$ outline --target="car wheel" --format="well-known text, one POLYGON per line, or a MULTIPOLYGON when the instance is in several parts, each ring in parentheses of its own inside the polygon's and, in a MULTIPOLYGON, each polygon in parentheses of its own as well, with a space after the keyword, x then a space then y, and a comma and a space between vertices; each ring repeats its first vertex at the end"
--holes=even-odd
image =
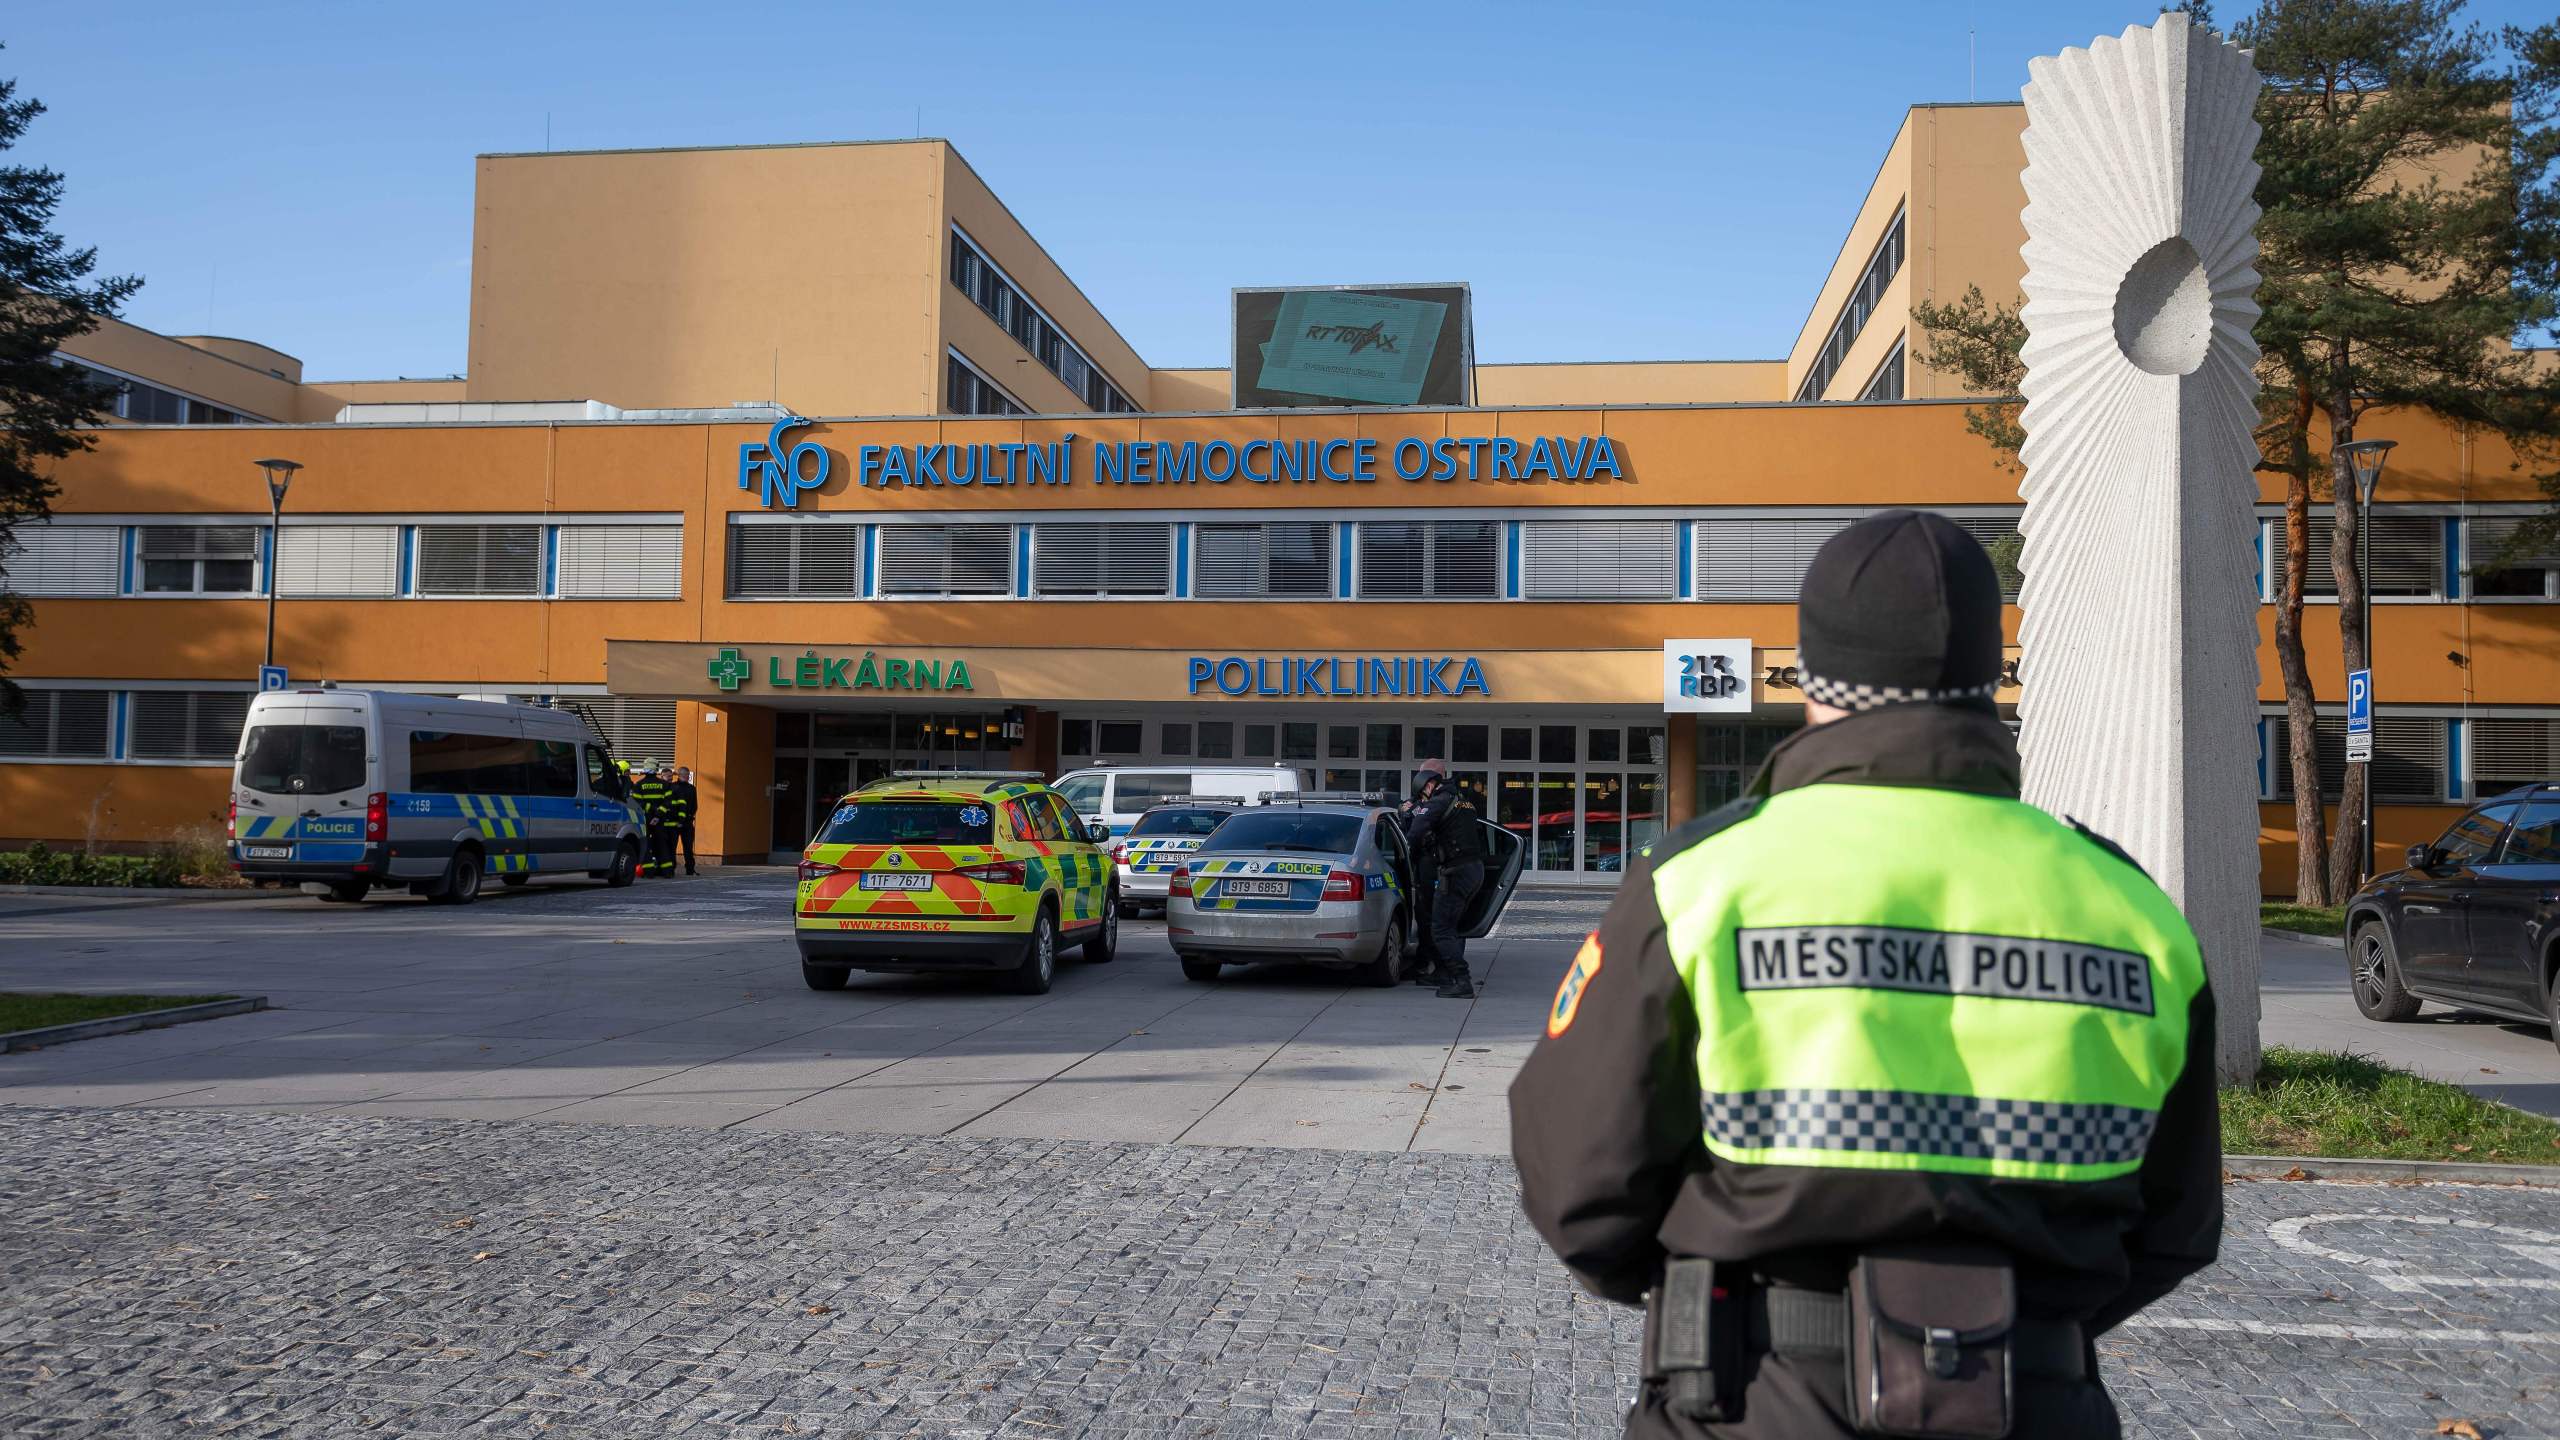
POLYGON ((2369 921, 2356 929, 2349 945, 2351 987, 2359 1011, 2369 1019, 2385 1022, 2405 1022, 2418 1014, 2422 1003, 2406 991, 2401 982, 2401 969, 2388 928, 2379 921, 2369 921))
POLYGON ((1181 958, 1181 968, 1186 979, 1199 982, 1215 982, 1219 977, 1222 967, 1221 961, 1185 956, 1181 958))
POLYGON ((1053 912, 1044 905, 1035 918, 1034 928, 1025 944, 1023 958, 1010 977, 1010 988, 1016 993, 1031 995, 1046 994, 1050 989, 1054 978, 1056 963, 1056 924, 1053 912))
POLYGON ((1401 978, 1404 947, 1404 928, 1401 916, 1390 917, 1377 957, 1359 972, 1364 983, 1378 987, 1393 987, 1401 978))
POLYGON ((605 873, 603 877, 610 888, 628 888, 636 882, 638 866, 638 850, 636 844, 626 841, 617 848, 612 866, 605 873))
POLYGON ((431 903, 459 905, 472 903, 478 896, 482 881, 482 856, 476 848, 464 847, 455 851, 440 885, 429 897, 431 903))
POLYGON ((800 964, 804 982, 809 989, 817 991, 839 991, 845 988, 849 980, 850 966, 822 965, 804 959, 800 964))
POLYGON ((353 904, 362 902, 369 892, 370 886, 363 881, 346 881, 332 884, 320 898, 327 903, 353 904))
POLYGON ((501 881, 504 886, 511 889, 520 888, 527 884, 532 877, 529 873, 510 873, 501 876, 501 881))
POLYGON ((2551 1038, 2556 1048, 2560 1046, 2560 965, 2554 965, 2546 959, 2546 1014, 2550 1027, 2551 1038))
POLYGON ((1090 964, 1108 963, 1115 958, 1119 924, 1125 909, 1114 897, 1103 908, 1103 917, 1099 932, 1094 938, 1084 943, 1081 953, 1082 960, 1090 964))

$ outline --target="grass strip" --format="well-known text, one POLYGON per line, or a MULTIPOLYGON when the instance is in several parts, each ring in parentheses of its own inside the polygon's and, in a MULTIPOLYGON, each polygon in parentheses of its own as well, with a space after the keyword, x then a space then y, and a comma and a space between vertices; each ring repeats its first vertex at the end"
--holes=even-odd
POLYGON ((2343 937, 2344 908, 2297 905, 2289 902, 2261 901, 2261 923, 2263 927, 2336 938, 2343 937))
POLYGON ((2560 1165, 2560 1123, 2481 1098, 2461 1088, 2390 1067, 2364 1055, 2270 1047, 2265 1053, 2256 1085, 2220 1092, 2223 1147, 2229 1153, 2544 1165, 2560 1165))
POLYGON ((54 1026, 237 998, 230 995, 173 996, 151 995, 34 994, 0 992, 0 1033, 54 1026))

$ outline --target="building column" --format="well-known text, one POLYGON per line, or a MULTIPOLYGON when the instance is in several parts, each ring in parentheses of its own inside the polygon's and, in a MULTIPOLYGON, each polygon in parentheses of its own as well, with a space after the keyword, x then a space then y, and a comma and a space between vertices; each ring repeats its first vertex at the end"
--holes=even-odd
POLYGON ((768 792, 772 772, 775 736, 775 712, 761 705, 678 703, 677 763, 693 767, 700 801, 695 823, 697 847, 705 861, 716 863, 763 863, 771 848, 772 797, 768 792))
POLYGON ((1058 715, 1055 711, 1026 706, 1022 707, 1024 714, 1024 739, 1012 743, 1009 753, 1008 767, 1020 770, 1035 770, 1050 776, 1057 775, 1059 762, 1058 715))
POLYGON ((1687 714, 1666 714, 1666 761, 1664 781, 1665 790, 1666 832, 1694 818, 1696 806, 1698 717, 1687 714))

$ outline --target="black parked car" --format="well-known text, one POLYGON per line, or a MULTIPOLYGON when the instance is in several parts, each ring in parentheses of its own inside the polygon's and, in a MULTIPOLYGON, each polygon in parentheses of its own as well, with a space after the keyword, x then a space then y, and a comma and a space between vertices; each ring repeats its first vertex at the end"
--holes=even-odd
POLYGON ((2480 802, 2433 843, 2410 846, 2408 868, 2375 876, 2349 901, 2347 923, 2351 986, 2360 1011, 2375 1021, 2406 1021, 2417 1014, 2422 1000, 2551 1025, 2560 1045, 2560 783, 2525 787, 2480 802))

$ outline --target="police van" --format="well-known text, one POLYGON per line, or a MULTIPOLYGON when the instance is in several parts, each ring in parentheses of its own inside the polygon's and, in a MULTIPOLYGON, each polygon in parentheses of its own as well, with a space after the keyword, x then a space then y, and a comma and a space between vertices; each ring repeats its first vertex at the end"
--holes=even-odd
POLYGON ((399 887, 441 903, 469 903, 489 874, 514 887, 538 875, 581 874, 619 887, 633 883, 643 849, 644 822, 603 739, 581 715, 538 706, 324 687, 261 693, 252 700, 238 751, 230 809, 231 863, 246 878, 299 882, 334 902, 356 903, 375 887, 399 887))
POLYGON ((1166 765, 1098 766, 1064 773, 1052 786, 1083 821, 1106 823, 1114 836, 1125 836, 1141 815, 1153 807, 1175 798, 1231 797, 1246 804, 1270 803, 1271 798, 1292 796, 1306 788, 1304 774, 1295 768, 1279 764, 1262 766, 1166 765))

